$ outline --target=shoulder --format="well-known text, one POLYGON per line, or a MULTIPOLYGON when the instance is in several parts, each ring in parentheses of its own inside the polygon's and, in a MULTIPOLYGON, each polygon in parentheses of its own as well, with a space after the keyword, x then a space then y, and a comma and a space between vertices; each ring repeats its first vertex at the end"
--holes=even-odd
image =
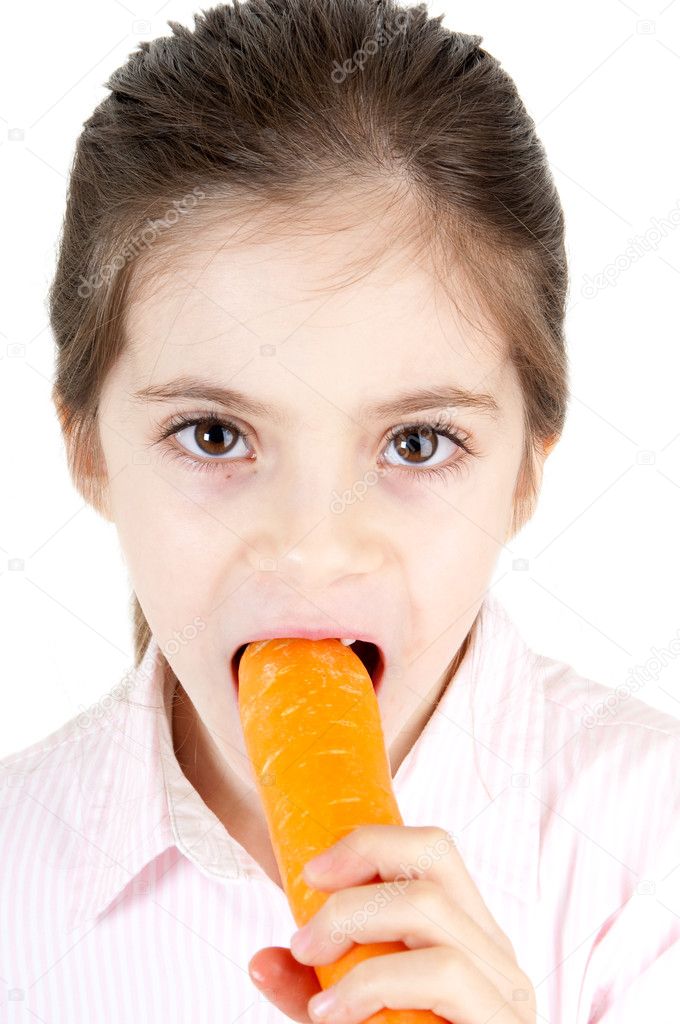
POLYGON ((12 779, 27 779, 41 772, 48 774, 55 771, 79 749, 99 740, 104 720, 95 721, 88 712, 73 717, 51 732, 23 748, 3 755, 0 765, 0 779, 4 787, 12 785, 12 779))
POLYGON ((512 618, 502 618, 498 612, 488 626, 486 643, 497 651, 491 662, 491 675, 504 677, 491 696, 507 696, 505 707, 493 707, 486 739, 494 755, 502 754, 510 772, 521 772, 514 792, 512 774, 506 787, 513 800, 506 818, 510 821, 508 855, 516 857, 512 878, 520 878, 518 897, 529 909, 524 918, 508 918, 508 933, 525 943, 525 962, 543 987, 539 990, 546 1012, 565 1012, 574 1021, 599 1020, 603 1006, 621 1007, 620 996, 630 985, 666 983, 669 993, 676 980, 667 952, 680 942, 680 774, 676 769, 680 747, 680 719, 647 703, 642 672, 629 673, 624 685, 611 687, 580 673, 573 665, 534 650, 512 618), (511 735, 499 751, 498 742, 511 735))
POLYGON ((611 795, 612 788, 630 787, 627 795, 640 794, 667 778, 676 797, 680 798, 680 774, 675 782, 674 757, 680 750, 680 718, 656 708, 641 698, 645 684, 641 671, 630 672, 625 682, 613 688, 580 673, 572 664, 537 651, 525 638, 521 629, 498 598, 487 602, 485 623, 491 655, 489 662, 493 716, 498 717, 498 707, 505 706, 504 715, 513 719, 513 732, 524 750, 530 750, 538 781, 557 799, 575 796, 592 786, 591 798, 598 800, 601 786, 611 795), (504 677, 503 684, 494 683, 495 676, 504 677))
POLYGON ((14 861, 23 866, 18 869, 25 874, 30 862, 40 869, 77 846, 84 810, 82 794, 93 764, 106 748, 102 741, 105 730, 103 719, 95 722, 78 714, 51 733, 23 748, 3 756, 0 771, 0 857, 6 870, 0 873, 7 883, 17 873, 11 869, 14 861), (26 857, 28 848, 43 850, 48 861, 39 866, 34 857, 26 857))
POLYGON ((680 752, 680 720, 636 697, 634 685, 610 687, 582 675, 570 665, 542 655, 534 654, 543 712, 543 747, 539 773, 546 813, 552 815, 552 832, 563 856, 576 852, 591 868, 590 882, 600 869, 608 874, 620 892, 634 889, 638 881, 656 873, 666 858, 680 860, 680 776, 676 769, 680 752))
MULTIPOLYGON (((609 787, 621 787, 628 781, 641 793, 645 787, 645 770, 655 772, 655 786, 665 777, 670 781, 673 771, 673 758, 680 750, 680 719, 653 706, 636 695, 640 688, 627 683, 613 688, 580 674, 572 665, 541 655, 534 654, 539 693, 543 701, 545 753, 551 754, 551 742, 557 736, 573 738, 569 762, 574 769, 573 783, 585 780, 591 785, 601 782, 609 787)), ((680 796, 680 776, 675 787, 676 795, 680 796)))
POLYGON ((656 708, 636 695, 642 691, 644 683, 630 681, 613 688, 580 674, 569 664, 532 651, 537 674, 540 679, 548 717, 568 716, 587 730, 592 730, 601 727, 619 730, 626 727, 646 729, 654 733, 680 739, 680 718, 656 708))

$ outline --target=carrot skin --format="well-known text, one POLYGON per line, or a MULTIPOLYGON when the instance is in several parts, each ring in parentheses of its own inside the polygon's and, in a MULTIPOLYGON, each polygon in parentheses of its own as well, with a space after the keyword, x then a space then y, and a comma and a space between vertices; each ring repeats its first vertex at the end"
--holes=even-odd
MULTIPOLYGON (((301 875, 305 864, 360 826, 371 824, 403 824, 393 787, 377 699, 370 676, 356 653, 336 639, 281 638, 250 642, 239 663, 239 714, 254 780, 264 811, 283 887, 298 928, 305 924, 331 895, 309 886, 301 875)), ((402 941, 355 944, 333 963, 313 967, 323 990, 337 982, 357 963, 369 957, 408 950, 402 941)), ((365 1020, 362 1024, 451 1024, 430 1010, 398 1010, 383 1008, 365 1020)))

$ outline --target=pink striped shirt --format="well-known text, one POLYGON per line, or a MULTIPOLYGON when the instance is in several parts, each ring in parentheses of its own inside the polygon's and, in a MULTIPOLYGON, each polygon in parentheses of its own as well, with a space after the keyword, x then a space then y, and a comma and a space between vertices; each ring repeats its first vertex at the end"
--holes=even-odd
MULTIPOLYGON (((537 1024, 628 1024, 677 1022, 680 987, 680 789, 678 782, 680 720, 578 675, 569 665, 531 651, 500 601, 489 593, 481 606, 470 645, 451 685, 392 779, 405 825, 437 825, 454 835, 467 868, 499 925, 508 935, 537 993, 537 1024)), ((0 1019, 29 1024, 98 1024, 242 1021, 264 1024, 290 1020, 257 992, 248 975, 248 960, 263 946, 288 945, 296 925, 284 894, 208 808, 180 770, 172 744, 169 688, 164 682, 157 642, 153 638, 141 663, 93 707, 32 746, 4 758, 0 784, 0 1019)))

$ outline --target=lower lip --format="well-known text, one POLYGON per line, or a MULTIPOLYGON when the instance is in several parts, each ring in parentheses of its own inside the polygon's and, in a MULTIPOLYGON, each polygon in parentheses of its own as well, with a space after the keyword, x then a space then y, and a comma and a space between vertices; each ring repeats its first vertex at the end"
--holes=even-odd
MULTIPOLYGON (((374 691, 377 696, 381 686, 382 680, 384 676, 384 662, 381 655, 372 681, 374 691)), ((231 666, 232 681, 237 698, 238 699, 239 688, 238 681, 238 668, 235 672, 231 666)))

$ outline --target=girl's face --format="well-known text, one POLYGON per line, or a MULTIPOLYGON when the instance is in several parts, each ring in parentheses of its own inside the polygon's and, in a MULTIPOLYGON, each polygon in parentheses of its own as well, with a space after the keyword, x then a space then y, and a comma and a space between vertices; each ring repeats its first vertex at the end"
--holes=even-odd
POLYGON ((460 317, 431 272, 392 244, 378 267, 360 281, 336 287, 355 258, 366 251, 368 224, 337 233, 232 240, 230 226, 197 229, 180 263, 166 264, 165 277, 137 295, 129 309, 127 350, 108 377, 100 405, 100 432, 108 479, 105 514, 116 524, 133 587, 152 631, 196 712, 206 757, 222 776, 253 783, 240 725, 230 660, 238 646, 273 629, 286 636, 290 625, 322 627, 330 637, 371 636, 383 650, 387 664, 377 695, 393 770, 416 739, 449 677, 446 673, 475 618, 510 526, 523 442, 522 396, 516 374, 496 336, 485 336, 460 317), (486 405, 466 404, 458 390, 489 395, 486 405), (440 414, 448 424, 428 434, 414 424, 435 424, 440 414), (431 397, 405 398, 421 390, 431 397))

